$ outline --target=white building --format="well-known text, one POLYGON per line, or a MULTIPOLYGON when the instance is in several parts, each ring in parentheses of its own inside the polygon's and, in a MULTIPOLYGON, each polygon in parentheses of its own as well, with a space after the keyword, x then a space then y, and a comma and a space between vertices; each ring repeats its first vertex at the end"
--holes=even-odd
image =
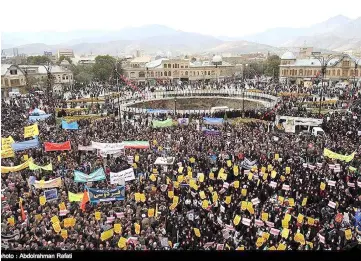
MULTIPOLYGON (((28 76, 28 81, 31 86, 29 87, 37 87, 41 88, 46 86, 46 82, 48 77, 46 68, 41 65, 23 65, 1 64, 1 91, 2 97, 8 97, 9 92, 16 92, 25 93, 29 90, 26 90, 26 72, 28 76)), ((51 73, 54 78, 54 82, 53 86, 54 90, 60 90, 63 85, 69 85, 73 84, 73 74, 71 71, 64 68, 60 66, 51 66, 51 73)))
POLYGON ((58 59, 62 56, 72 58, 74 58, 74 53, 72 49, 59 49, 57 53, 57 57, 58 59))

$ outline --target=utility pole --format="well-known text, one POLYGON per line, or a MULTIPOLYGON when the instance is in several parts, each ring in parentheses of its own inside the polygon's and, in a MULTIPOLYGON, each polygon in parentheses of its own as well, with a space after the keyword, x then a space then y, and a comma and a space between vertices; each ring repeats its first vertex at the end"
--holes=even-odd
POLYGON ((246 117, 245 116, 244 101, 245 103, 245 89, 243 89, 242 98, 243 96, 242 109, 242 118, 246 117))
POLYGON ((48 99, 50 102, 50 93, 52 90, 52 76, 51 72, 52 66, 50 61, 48 61, 46 65, 43 65, 47 73, 47 86, 46 90, 48 99))
POLYGON ((321 111, 323 94, 323 87, 324 89, 323 82, 324 78, 326 73, 327 67, 333 67, 335 66, 344 59, 344 58, 348 56, 344 54, 339 54, 324 56, 322 56, 320 52, 312 52, 312 57, 316 59, 320 62, 321 68, 321 87, 320 98, 319 111, 319 115, 321 115, 321 111))

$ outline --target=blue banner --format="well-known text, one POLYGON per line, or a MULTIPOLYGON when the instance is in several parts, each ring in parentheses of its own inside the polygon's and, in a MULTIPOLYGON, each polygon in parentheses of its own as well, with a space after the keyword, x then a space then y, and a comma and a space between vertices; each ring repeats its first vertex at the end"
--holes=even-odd
POLYGON ((203 133, 206 135, 219 135, 222 133, 220 131, 214 130, 205 129, 204 131, 203 129, 203 133))
POLYGON ((159 109, 147 109, 147 113, 167 113, 171 112, 171 110, 159 109))
POLYGON ((56 188, 53 189, 44 191, 44 195, 46 199, 46 201, 49 201, 58 199, 58 192, 56 188))
POLYGON ((203 117, 203 120, 205 124, 215 124, 215 125, 219 124, 223 124, 224 121, 223 118, 213 118, 203 117))
POLYGON ((105 180, 106 178, 103 168, 100 168, 96 170, 88 175, 82 172, 75 170, 74 173, 74 182, 83 182, 81 183, 89 182, 105 180))
POLYGON ((46 114, 45 111, 41 110, 37 108, 36 108, 30 112, 30 115, 36 116, 41 115, 45 115, 46 114))
POLYGON ((77 122, 76 121, 74 122, 68 123, 64 120, 62 120, 62 127, 63 129, 78 130, 79 128, 79 126, 77 122))
POLYGON ((87 188, 89 195, 90 202, 93 203, 105 202, 123 200, 125 199, 125 187, 123 186, 118 186, 117 188, 113 189, 101 189, 87 188))
POLYGON ((44 115, 34 116, 29 116, 29 121, 32 122, 38 121, 40 120, 44 120, 51 116, 51 114, 42 114, 44 115))
POLYGON ((11 145, 12 147, 15 152, 24 150, 34 148, 36 148, 40 146, 40 144, 38 140, 38 138, 34 138, 34 139, 26 141, 14 143, 11 145))

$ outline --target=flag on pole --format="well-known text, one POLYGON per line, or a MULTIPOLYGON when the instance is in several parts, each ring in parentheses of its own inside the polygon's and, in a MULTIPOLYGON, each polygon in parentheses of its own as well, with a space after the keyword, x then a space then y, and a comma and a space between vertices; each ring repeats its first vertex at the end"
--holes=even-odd
POLYGON ((26 220, 26 216, 23 206, 23 199, 21 198, 19 198, 19 203, 21 211, 22 220, 25 221, 26 220))
POLYGON ((85 207, 87 202, 89 202, 89 196, 87 190, 84 190, 84 195, 82 199, 81 205, 80 207, 82 211, 85 211, 85 207))

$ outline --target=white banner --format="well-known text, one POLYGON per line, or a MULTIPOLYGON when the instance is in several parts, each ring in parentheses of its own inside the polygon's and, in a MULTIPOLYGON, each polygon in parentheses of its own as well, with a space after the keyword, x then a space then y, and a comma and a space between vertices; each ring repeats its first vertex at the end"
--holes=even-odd
POLYGON ((285 184, 283 184, 282 189, 283 190, 289 191, 290 190, 290 186, 285 184))
POLYGON ((336 183, 336 181, 329 180, 328 183, 329 186, 331 186, 335 187, 336 183))
POLYGON ((336 207, 336 203, 331 201, 329 201, 328 206, 332 208, 335 208, 336 207))
POLYGON ((78 150, 81 151, 93 151, 94 149, 92 146, 92 145, 87 146, 79 145, 78 146, 78 150))
POLYGON ((272 181, 271 181, 269 186, 273 188, 276 188, 277 184, 276 182, 272 181))
POLYGON ((108 154, 111 155, 115 156, 113 157, 118 157, 124 154, 124 150, 114 149, 106 149, 104 150, 98 150, 98 155, 104 158, 107 157, 108 154))
POLYGON ((113 184, 118 184, 118 182, 120 182, 123 177, 125 181, 130 181, 135 179, 134 171, 133 168, 130 168, 116 173, 114 172, 110 172, 110 183, 113 184))
POLYGON ((104 151, 111 150, 120 150, 124 149, 124 143, 107 143, 93 142, 92 140, 92 148, 104 151))
POLYGON ((247 225, 245 226, 250 226, 251 220, 247 218, 242 218, 242 224, 247 225))

